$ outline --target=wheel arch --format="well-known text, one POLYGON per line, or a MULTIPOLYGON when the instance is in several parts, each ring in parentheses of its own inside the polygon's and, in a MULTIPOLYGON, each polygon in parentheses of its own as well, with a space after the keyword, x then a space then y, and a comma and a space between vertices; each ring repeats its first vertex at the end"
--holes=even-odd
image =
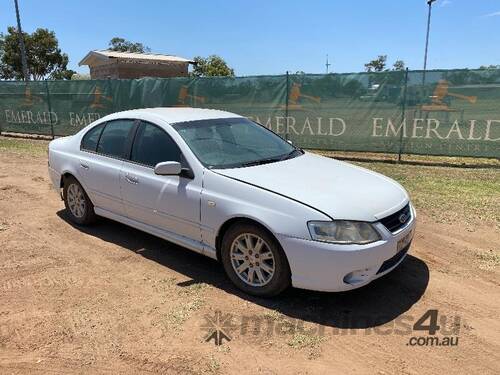
MULTIPOLYGON (((220 227, 217 233, 215 241, 216 253, 217 260, 220 262, 221 260, 221 250, 222 240, 225 234, 232 226, 238 223, 243 223, 255 225, 265 231, 274 238, 276 242, 280 247, 286 258, 286 254, 283 249, 279 241, 270 228, 261 222, 253 218, 242 216, 236 216, 238 217, 233 217, 225 221, 220 227)), ((288 258, 287 261, 288 264, 288 258)))
POLYGON ((70 171, 66 171, 61 174, 60 183, 60 188, 62 189, 61 196, 64 201, 64 186, 65 182, 68 178, 72 178, 76 180, 82 187, 85 193, 88 197, 92 204, 94 203, 92 199, 88 194, 85 188, 85 186, 75 174, 70 171))
POLYGON ((76 175, 70 171, 66 171, 61 174, 60 183, 60 188, 64 188, 64 184, 67 179, 70 178, 74 178, 79 184, 83 186, 82 182, 78 179, 76 175))

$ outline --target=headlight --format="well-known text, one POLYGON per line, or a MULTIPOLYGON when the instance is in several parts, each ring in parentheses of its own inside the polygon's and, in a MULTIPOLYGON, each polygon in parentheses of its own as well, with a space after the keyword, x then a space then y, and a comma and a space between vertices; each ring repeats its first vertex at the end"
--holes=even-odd
POLYGON ((340 220, 326 222, 322 221, 314 221, 308 222, 308 226, 312 239, 318 241, 345 244, 364 244, 374 242, 381 239, 380 235, 370 223, 340 220))

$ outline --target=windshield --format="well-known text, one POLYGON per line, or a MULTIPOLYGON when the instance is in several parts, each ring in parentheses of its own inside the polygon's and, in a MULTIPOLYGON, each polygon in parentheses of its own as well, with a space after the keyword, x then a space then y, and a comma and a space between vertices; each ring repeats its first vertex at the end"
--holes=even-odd
POLYGON ((274 133, 263 126, 244 118, 225 118, 185 122, 172 125, 202 163, 209 168, 226 168, 243 167, 274 162, 295 157, 304 153, 299 149, 293 146, 274 133))

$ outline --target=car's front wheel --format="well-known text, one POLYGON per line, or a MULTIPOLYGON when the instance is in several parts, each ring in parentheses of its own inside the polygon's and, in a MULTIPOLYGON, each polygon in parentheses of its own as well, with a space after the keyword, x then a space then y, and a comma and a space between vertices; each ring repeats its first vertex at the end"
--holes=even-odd
POLYGON ((69 177, 64 180, 63 194, 66 210, 71 221, 78 225, 87 225, 93 223, 95 220, 96 216, 94 212, 94 207, 88 196, 79 182, 73 177, 69 177))
POLYGON ((221 252, 222 263, 227 274, 233 283, 240 289, 249 294, 264 297, 277 295, 290 285, 290 269, 285 255, 275 238, 259 226, 248 223, 236 223, 226 233, 222 241, 221 252))

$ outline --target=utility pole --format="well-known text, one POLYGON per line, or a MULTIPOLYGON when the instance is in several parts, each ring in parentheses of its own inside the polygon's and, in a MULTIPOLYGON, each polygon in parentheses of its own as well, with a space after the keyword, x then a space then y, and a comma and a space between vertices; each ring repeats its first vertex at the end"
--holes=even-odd
POLYGON ((425 84, 426 74, 427 64, 428 48, 430 29, 431 17, 432 3, 436 1, 437 0, 429 0, 427 1, 428 7, 427 30, 426 35, 425 49, 424 58, 424 63, 422 79, 422 86, 426 85, 425 84))
POLYGON ((326 74, 330 73, 329 72, 329 68, 332 64, 329 63, 328 53, 326 56, 326 65, 325 63, 326 69, 326 74))
POLYGON ((26 81, 30 80, 29 79, 27 65, 26 51, 22 31, 19 11, 18 0, 14 0, 16 13, 17 23, 18 26, 19 44, 21 56, 22 67, 24 79, 26 81))

